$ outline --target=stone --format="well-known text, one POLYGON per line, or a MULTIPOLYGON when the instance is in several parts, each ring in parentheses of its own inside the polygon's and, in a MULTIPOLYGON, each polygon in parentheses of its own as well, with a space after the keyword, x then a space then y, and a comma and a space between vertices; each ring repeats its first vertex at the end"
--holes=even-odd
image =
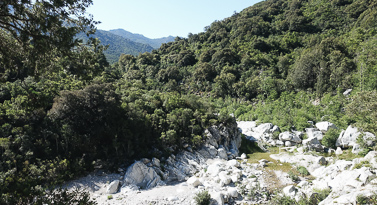
POLYGON ((323 146, 320 143, 318 139, 314 137, 315 138, 309 138, 302 141, 302 144, 307 147, 311 150, 314 150, 319 152, 323 152, 324 150, 323 146))
POLYGON ((352 148, 352 152, 353 154, 357 154, 363 150, 363 148, 361 148, 359 144, 354 144, 352 148))
POLYGON ((219 173, 219 177, 222 182, 224 182, 225 185, 229 185, 227 184, 231 183, 231 179, 229 175, 228 176, 228 172, 224 171, 222 171, 219 173))
POLYGON ((280 128, 276 125, 275 124, 271 130, 271 133, 280 132, 280 128))
POLYGON ((228 188, 228 195, 234 198, 237 198, 238 197, 238 193, 236 188, 234 187, 230 187, 232 188, 228 188))
POLYGON ((344 153, 343 152, 341 148, 342 147, 337 147, 336 151, 335 152, 336 155, 340 155, 344 153))
POLYGON ((219 163, 214 163, 208 166, 207 169, 207 173, 212 176, 218 176, 219 173, 221 173, 219 172, 223 170, 220 165, 222 163, 217 162, 219 163))
POLYGON ((283 132, 279 134, 279 140, 280 140, 284 142, 289 141, 293 138, 294 134, 289 132, 290 131, 285 131, 287 132, 283 132))
POLYGON ((323 165, 323 166, 328 164, 327 163, 327 162, 325 158, 323 157, 319 157, 317 161, 318 161, 318 164, 323 165))
POLYGON ((160 177, 153 168, 149 167, 146 166, 143 162, 139 161, 137 161, 129 167, 128 168, 125 174, 124 178, 124 182, 126 185, 133 184, 146 189, 154 187, 163 182, 160 177))
POLYGON ((301 154, 303 154, 305 151, 304 147, 299 147, 298 149, 297 147, 297 152, 301 154))
POLYGON ((160 168, 160 160, 156 158, 152 158, 152 165, 157 167, 160 168))
POLYGON ((295 186, 291 185, 288 185, 290 186, 285 186, 287 187, 283 188, 283 193, 287 196, 289 196, 294 197, 296 190, 295 186))
POLYGON ((209 145, 208 152, 209 152, 211 156, 217 156, 218 152, 218 151, 215 147, 211 145, 210 147, 209 145))
POLYGON ((273 124, 271 123, 264 123, 262 124, 261 124, 256 128, 254 130, 261 134, 267 133, 271 133, 271 129, 273 128, 273 124))
POLYGON ((356 142, 358 137, 361 133, 357 130, 359 129, 355 127, 352 127, 351 125, 347 127, 347 128, 344 132, 342 131, 339 137, 336 142, 336 146, 338 147, 342 146, 343 147, 348 147, 352 146, 357 143, 356 142))
POLYGON ((179 198, 175 196, 171 196, 166 199, 169 201, 178 201, 179 199, 179 198))
POLYGON ((277 140, 275 141, 277 146, 281 146, 284 145, 284 142, 280 141, 281 140, 277 140))
POLYGON ((290 147, 294 145, 293 144, 291 141, 285 141, 285 145, 286 147, 290 147))
POLYGON ((222 159, 228 160, 226 159, 228 159, 228 156, 226 150, 224 148, 220 148, 216 151, 218 152, 218 156, 222 159))
POLYGON ((213 200, 216 203, 214 204, 220 205, 224 205, 224 195, 220 192, 210 192, 210 195, 213 200))
POLYGON ((242 159, 247 159, 247 155, 244 153, 242 153, 241 158, 242 159))
POLYGON ((147 164, 151 162, 151 160, 146 158, 142 158, 141 161, 145 164, 147 164))
POLYGON ((370 162, 372 159, 376 158, 377 155, 377 151, 370 151, 366 156, 365 154, 364 160, 366 160, 370 162))
POLYGON ((323 132, 327 132, 330 128, 337 129, 337 128, 333 123, 326 121, 322 121, 324 122, 319 122, 314 125, 319 129, 319 130, 323 132))
POLYGON ((197 187, 197 186, 201 185, 201 183, 199 179, 200 178, 198 178, 194 176, 192 177, 191 177, 187 180, 187 184, 193 186, 193 187, 197 187))
POLYGON ((375 145, 376 143, 376 136, 373 134, 369 132, 364 132, 363 135, 363 139, 367 147, 371 147, 375 145))
POLYGON ((306 181, 300 181, 300 183, 296 186, 301 187, 305 187, 309 185, 310 184, 306 181))
POLYGON ((114 181, 110 183, 108 187, 107 186, 106 194, 115 194, 118 190, 120 182, 119 180, 114 180, 114 181))
POLYGON ((226 162, 226 165, 229 167, 240 167, 240 163, 236 160, 232 159, 234 160, 230 160, 226 162))
POLYGON ((293 135, 293 138, 289 141, 296 143, 301 143, 302 141, 300 137, 298 136, 300 135, 293 135))
POLYGON ((344 93, 343 91, 343 95, 346 96, 350 95, 350 94, 352 90, 353 89, 347 89, 344 93))

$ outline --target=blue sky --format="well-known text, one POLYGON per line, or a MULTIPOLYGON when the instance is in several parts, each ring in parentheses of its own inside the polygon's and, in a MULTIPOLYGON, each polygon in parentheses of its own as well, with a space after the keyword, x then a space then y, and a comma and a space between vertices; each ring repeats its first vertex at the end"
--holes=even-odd
POLYGON ((97 26, 100 29, 107 30, 121 28, 133 33, 138 33, 150 38, 156 38, 165 37, 170 35, 175 36, 187 37, 190 32, 194 34, 204 31, 204 27, 209 25, 216 20, 221 20, 231 16, 235 11, 239 12, 248 7, 262 0, 189 0, 185 1, 181 0, 93 0, 93 5, 88 9, 88 13, 93 14, 96 21, 103 22, 97 26))

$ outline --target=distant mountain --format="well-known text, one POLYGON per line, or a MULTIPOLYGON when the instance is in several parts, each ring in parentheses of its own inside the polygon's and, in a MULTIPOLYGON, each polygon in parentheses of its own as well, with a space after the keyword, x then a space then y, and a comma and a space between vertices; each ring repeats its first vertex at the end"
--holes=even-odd
MULTIPOLYGON (((109 47, 104 53, 107 59, 110 64, 117 62, 121 54, 125 54, 138 55, 139 53, 143 53, 152 51, 154 49, 152 46, 145 44, 136 42, 131 40, 104 30, 97 30, 97 32, 93 35, 90 37, 98 38, 101 42, 102 45, 109 45, 109 47)), ((78 38, 85 39, 83 40, 88 39, 86 35, 82 33, 78 35, 78 38)))
POLYGON ((140 43, 152 45, 151 46, 156 49, 160 47, 162 43, 166 43, 174 41, 175 37, 171 36, 161 38, 153 39, 148 38, 140 34, 135 34, 122 29, 115 29, 108 31, 110 32, 117 35, 121 36, 132 41, 140 43))

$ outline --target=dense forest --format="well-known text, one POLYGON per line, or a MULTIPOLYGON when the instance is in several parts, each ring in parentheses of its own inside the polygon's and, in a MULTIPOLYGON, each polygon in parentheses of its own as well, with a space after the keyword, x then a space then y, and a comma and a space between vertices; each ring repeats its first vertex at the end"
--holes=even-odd
POLYGON ((140 157, 160 157, 178 151, 186 144, 199 147, 203 140, 203 132, 208 126, 221 123, 234 123, 235 119, 244 120, 256 120, 277 124, 284 130, 301 130, 307 126, 307 121, 330 120, 341 128, 354 123, 365 131, 377 133, 377 103, 376 99, 377 51, 377 2, 370 0, 304 0, 266 0, 223 20, 214 22, 202 32, 164 44, 158 49, 137 56, 121 55, 118 62, 110 66, 103 53, 105 48, 93 37, 84 43, 75 37, 80 32, 94 33, 96 23, 84 13, 93 0, 64 1, 48 0, 33 1, 29 0, 17 1, 5 0, 0 5, 0 185, 0 204, 15 204, 42 203, 54 197, 46 194, 46 188, 87 173, 100 165, 110 170, 120 164, 127 164, 140 157), (341 94, 348 89, 353 89, 350 96, 341 94))

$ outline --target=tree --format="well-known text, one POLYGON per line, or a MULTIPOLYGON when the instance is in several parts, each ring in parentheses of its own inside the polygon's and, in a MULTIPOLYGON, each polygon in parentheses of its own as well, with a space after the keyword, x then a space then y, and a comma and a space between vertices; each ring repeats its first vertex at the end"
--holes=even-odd
POLYGON ((30 75, 37 75, 41 73, 43 69, 49 69, 56 60, 56 56, 68 56, 75 52, 80 44, 79 40, 74 38, 77 33, 87 31, 88 34, 94 32, 94 25, 98 22, 94 22, 91 16, 87 17, 85 13, 86 8, 92 4, 92 0, 4 0, 0 2, 0 72, 6 77, 10 75, 16 75, 18 79, 30 75))

